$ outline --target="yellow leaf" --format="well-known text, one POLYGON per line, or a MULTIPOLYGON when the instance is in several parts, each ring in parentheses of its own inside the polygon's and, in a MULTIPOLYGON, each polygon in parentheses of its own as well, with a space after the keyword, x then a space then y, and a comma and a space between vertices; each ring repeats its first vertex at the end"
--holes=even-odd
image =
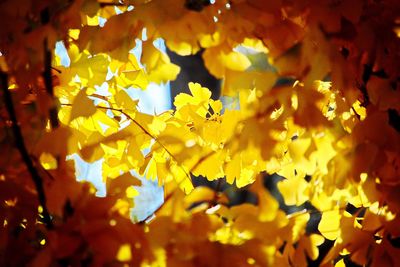
POLYGON ((196 164, 196 168, 192 170, 192 173, 197 176, 201 175, 205 177, 209 180, 214 180, 220 178, 222 178, 224 175, 222 167, 224 161, 225 155, 224 151, 217 151, 219 152, 214 152, 210 155, 208 156, 198 164, 196 164))
POLYGON ((272 221, 276 218, 279 208, 279 204, 277 200, 265 189, 261 190, 261 188, 258 193, 258 197, 259 205, 260 209, 259 216, 260 221, 266 222, 267 221, 272 221))
POLYGON ((132 257, 131 248, 130 244, 126 243, 128 244, 125 244, 121 245, 117 253, 116 259, 123 262, 130 261, 132 257))
POLYGON ((220 114, 221 111, 223 107, 222 102, 220 100, 216 100, 216 101, 212 99, 210 99, 210 105, 213 110, 214 114, 220 114))
POLYGON ((141 60, 145 67, 148 74, 148 80, 158 83, 165 82, 176 79, 177 76, 180 70, 180 67, 170 62, 168 55, 162 52, 155 47, 154 46, 151 40, 147 40, 149 41, 144 42, 142 46, 142 55, 141 60))
POLYGON ((139 192, 133 187, 129 187, 125 189, 126 196, 127 198, 131 199, 139 195, 139 192))
POLYGON ((278 183, 278 188, 281 193, 282 194, 286 205, 294 205, 298 206, 302 204, 306 201, 308 200, 308 188, 309 184, 300 176, 299 175, 283 180, 279 182, 278 183))
POLYGON ((228 183, 233 184, 235 178, 240 177, 241 167, 241 158, 239 154, 236 154, 231 161, 229 161, 226 165, 225 170, 226 178, 228 183))
POLYGON ((325 238, 320 235, 316 234, 311 234, 309 237, 309 242, 306 247, 306 250, 308 255, 312 260, 316 260, 318 257, 319 252, 318 247, 320 245, 324 242, 325 238))
POLYGON ((75 98, 73 103, 72 106, 70 117, 70 122, 79 117, 89 117, 93 115, 96 111, 96 108, 92 100, 89 99, 86 94, 86 89, 82 89, 75 98))
POLYGON ((128 188, 134 188, 131 186, 139 186, 141 185, 141 181, 137 178, 133 176, 130 172, 127 172, 115 178, 111 179, 107 179, 107 195, 112 196, 123 196, 127 189, 128 188))
POLYGON ((293 243, 298 241, 304 234, 306 229, 306 226, 310 218, 310 214, 301 211, 296 213, 290 214, 291 223, 292 222, 293 223, 292 230, 292 239, 291 239, 293 243))
POLYGON ((298 138, 294 140, 288 145, 288 149, 290 154, 292 158, 295 163, 301 163, 304 159, 306 152, 310 145, 312 140, 310 139, 312 138, 298 138))
POLYGON ((181 93, 176 96, 174 102, 175 107, 179 110, 189 104, 192 105, 196 106, 198 112, 201 116, 205 116, 208 110, 208 102, 211 96, 211 91, 197 83, 190 82, 188 85, 190 91, 192 95, 187 94, 185 93, 181 93))
POLYGON ((240 71, 244 71, 252 65, 250 61, 244 54, 234 51, 225 51, 222 47, 213 47, 208 49, 203 53, 203 57, 205 65, 210 72, 212 74, 218 78, 224 78, 226 70, 240 71))
POLYGON ((213 200, 216 196, 216 192, 209 188, 204 186, 198 186, 200 187, 196 187, 190 194, 186 196, 184 200, 187 206, 190 207, 190 205, 194 204, 198 202, 208 202, 213 200))
POLYGON ((226 67, 232 70, 241 71, 243 71, 247 69, 251 64, 248 58, 244 55, 238 52, 230 52, 230 53, 222 55, 222 60, 225 64, 226 67))
POLYGON ((261 91, 268 91, 272 88, 276 81, 277 77, 276 73, 265 71, 240 71, 226 70, 225 74, 225 78, 223 82, 222 89, 222 95, 235 96, 238 90, 249 89, 253 89, 255 88, 261 91))
POLYGON ((127 109, 131 111, 132 110, 136 110, 137 105, 139 101, 140 100, 134 100, 124 91, 126 90, 120 90, 115 94, 114 98, 117 105, 125 110, 127 109))
POLYGON ((346 267, 346 266, 343 259, 339 260, 334 266, 335 267, 346 267))
POLYGON ((94 87, 94 85, 100 85, 105 81, 108 70, 109 59, 104 55, 99 54, 93 56, 89 54, 86 50, 80 52, 78 47, 75 45, 70 45, 68 52, 71 62, 70 66, 67 68, 60 66, 56 67, 61 70, 60 78, 62 84, 67 84, 77 75, 79 76, 80 82, 83 86, 94 87))
POLYGON ((318 228, 322 235, 326 238, 330 240, 334 240, 338 237, 340 230, 340 222, 341 216, 338 207, 334 209, 329 211, 324 211, 322 214, 321 220, 318 226, 318 228))
POLYGON ((41 164, 42 165, 44 169, 48 170, 52 170, 57 168, 57 161, 51 154, 47 153, 42 153, 39 159, 41 164))
POLYGON ((148 79, 158 84, 163 83, 165 83, 176 79, 180 71, 180 67, 178 65, 171 63, 166 63, 159 66, 159 67, 148 74, 148 79))
POLYGON ((103 156, 105 151, 107 148, 101 146, 103 145, 112 146, 116 146, 118 140, 124 140, 132 135, 127 127, 125 129, 105 137, 98 133, 99 132, 94 132, 90 137, 87 143, 80 151, 80 153, 85 161, 91 162, 95 161, 99 159, 103 156))
POLYGON ((94 162, 101 159, 104 155, 105 154, 103 148, 99 145, 92 145, 94 146, 89 146, 85 147, 79 151, 80 156, 87 162, 94 162))

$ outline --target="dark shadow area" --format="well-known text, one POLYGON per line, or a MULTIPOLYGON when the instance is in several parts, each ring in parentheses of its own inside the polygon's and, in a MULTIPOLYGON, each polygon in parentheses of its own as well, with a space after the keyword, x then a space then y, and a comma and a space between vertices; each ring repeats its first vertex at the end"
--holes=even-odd
POLYGON ((181 56, 173 52, 167 48, 167 53, 170 58, 172 63, 176 64, 182 68, 176 80, 170 82, 171 92, 171 97, 172 105, 176 95, 180 93, 190 93, 188 86, 188 83, 191 82, 200 83, 203 87, 207 87, 212 93, 212 99, 217 100, 220 96, 220 88, 221 82, 209 73, 204 64, 202 57, 202 51, 201 51, 194 55, 185 56, 181 56))

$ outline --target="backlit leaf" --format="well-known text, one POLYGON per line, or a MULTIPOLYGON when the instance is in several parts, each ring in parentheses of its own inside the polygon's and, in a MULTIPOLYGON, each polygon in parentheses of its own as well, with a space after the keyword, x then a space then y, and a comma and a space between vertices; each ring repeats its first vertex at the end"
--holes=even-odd
POLYGON ((72 106, 70 118, 70 121, 72 121, 76 118, 81 117, 89 117, 93 115, 96 111, 96 108, 92 100, 90 100, 86 94, 86 89, 82 89, 84 90, 80 90, 78 94, 75 98, 72 106))
POLYGON ((321 221, 319 222, 318 229, 324 237, 330 240, 334 240, 338 237, 340 230, 340 225, 341 215, 339 209, 336 208, 332 210, 324 211, 322 214, 321 221))

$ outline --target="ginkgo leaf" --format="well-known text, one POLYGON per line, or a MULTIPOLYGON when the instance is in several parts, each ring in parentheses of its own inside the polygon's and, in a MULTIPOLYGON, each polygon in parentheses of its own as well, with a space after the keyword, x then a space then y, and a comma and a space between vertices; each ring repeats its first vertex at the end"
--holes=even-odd
POLYGON ((310 214, 299 211, 301 212, 290 214, 290 219, 289 217, 292 234, 291 238, 292 242, 296 242, 304 235, 306 230, 306 226, 310 218, 310 214))
POLYGON ((204 63, 207 68, 212 74, 218 78, 224 77, 226 69, 237 71, 243 71, 250 67, 251 63, 249 59, 243 54, 239 52, 233 51, 226 51, 221 47, 213 47, 206 50, 203 54, 204 63))
POLYGON ((323 243, 325 239, 321 235, 315 234, 311 234, 309 237, 309 242, 306 247, 306 249, 307 253, 310 258, 310 259, 315 260, 318 258, 319 252, 318 246, 319 246, 323 243))
POLYGON ((75 45, 70 45, 68 51, 68 55, 71 61, 70 66, 66 68, 62 66, 58 66, 60 69, 60 74, 58 74, 61 84, 66 85, 72 80, 79 76, 80 82, 83 86, 93 87, 96 85, 101 85, 105 80, 108 72, 108 68, 109 60, 105 55, 99 54, 92 56, 86 51, 79 51, 79 48, 75 45))
POLYGON ((205 177, 209 180, 215 180, 224 176, 223 168, 222 167, 225 156, 225 154, 222 150, 222 152, 218 151, 219 152, 212 153, 203 160, 202 161, 202 158, 200 163, 196 163, 196 168, 191 171, 195 175, 201 175, 205 177))
POLYGON ((115 100, 117 105, 125 109, 134 110, 135 110, 139 101, 140 100, 134 100, 123 90, 119 90, 115 95, 115 100))
POLYGON ((166 82, 171 80, 175 80, 180 70, 180 67, 170 62, 169 56, 165 54, 155 47, 151 41, 145 41, 142 46, 142 55, 141 60, 145 67, 148 74, 147 76, 149 80, 157 83, 166 82))
POLYGON ((346 265, 343 259, 339 260, 334 266, 335 267, 346 267, 346 265))
POLYGON ((221 101, 219 100, 215 100, 217 101, 210 99, 210 103, 209 103, 211 107, 213 110, 214 114, 220 114, 223 107, 223 105, 221 101))
POLYGON ((189 89, 192 94, 192 96, 185 93, 181 93, 176 96, 174 102, 174 106, 178 109, 179 109, 188 105, 188 104, 195 105, 195 106, 199 112, 203 117, 208 110, 208 102, 211 96, 211 92, 208 88, 203 87, 198 83, 194 83, 190 82, 188 85, 189 89))
POLYGON ((86 26, 82 29, 79 40, 80 48, 87 48, 91 53, 96 54, 103 52, 111 53, 114 58, 125 62, 128 58, 129 52, 134 46, 134 42, 130 41, 140 32, 141 28, 132 18, 132 14, 128 12, 124 12, 124 13, 113 16, 107 20, 103 27, 97 26, 86 26))
POLYGON ((325 239, 321 236, 317 234, 312 234, 309 236, 304 236, 300 239, 297 249, 296 247, 297 256, 304 262, 304 266, 307 266, 306 261, 307 263, 305 256, 306 256, 312 260, 316 260, 318 258, 319 252, 318 246, 322 244, 323 243, 325 239))
POLYGON ((189 194, 189 195, 185 197, 185 202, 188 207, 191 207, 189 206, 195 204, 198 202, 206 202, 211 201, 216 198, 216 192, 215 192, 211 189, 207 187, 201 186, 197 187, 189 194))
POLYGON ((286 205, 294 205, 299 206, 309 199, 308 191, 309 185, 301 176, 296 176, 288 179, 285 179, 281 181, 279 181, 277 185, 279 190, 283 196, 286 205))
POLYGON ((236 178, 240 177, 241 167, 241 159, 239 155, 235 155, 231 161, 230 161, 226 164, 225 171, 227 182, 232 184, 236 178))
POLYGON ((104 150, 100 145, 94 145, 92 146, 88 146, 80 150, 79 153, 86 162, 94 162, 101 159, 104 155, 105 155, 104 150))
POLYGON ((147 76, 149 80, 159 84, 161 83, 165 83, 169 81, 172 81, 176 79, 180 71, 180 67, 178 65, 171 63, 165 63, 160 66, 156 69, 151 72, 147 76))
POLYGON ((127 172, 115 178, 107 180, 107 194, 113 196, 124 196, 125 193, 127 188, 133 186, 139 186, 141 185, 141 181, 137 178, 133 176, 130 172, 127 172))
POLYGON ((90 100, 86 94, 86 89, 81 89, 75 98, 73 103, 72 105, 70 117, 70 122, 79 117, 89 117, 96 113, 96 108, 92 100, 90 100))
POLYGON ((399 266, 400 158, 399 125, 400 107, 399 73, 400 1, 284 1, 128 0, 33 1, 2 0, 0 4, 0 93, 4 99, 0 105, 0 229, 1 266, 56 266, 61 265, 126 266, 275 266, 279 267, 316 265, 322 259, 321 266, 399 266), (171 61, 163 43, 172 51, 201 58, 207 71, 189 71, 201 83, 189 83, 189 94, 179 92, 174 102, 176 108, 159 114, 159 107, 146 113, 138 112, 138 101, 130 96, 134 89, 146 89, 150 83, 166 83, 177 78, 180 71, 192 57, 171 61), (218 88, 204 88, 204 73, 222 79, 220 100, 216 100, 218 88), (223 177, 216 187, 195 186, 223 177), (134 171, 144 174, 144 178, 135 178, 134 171), (279 174, 282 178, 267 175, 263 172, 279 174), (94 188, 87 182, 98 181, 94 188))
POLYGON ((176 168, 173 172, 175 176, 174 177, 174 178, 179 185, 180 188, 187 194, 189 194, 194 188, 194 187, 191 181, 187 176, 187 174, 184 174, 187 177, 183 178, 183 171, 184 170, 177 171, 176 168), (178 175, 175 174, 179 173, 178 174, 178 175))
POLYGON ((125 128, 125 129, 105 137, 96 132, 92 134, 89 138, 88 143, 79 151, 85 161, 92 162, 100 159, 104 154, 107 148, 103 146, 107 145, 109 147, 114 146, 118 147, 117 141, 123 140, 132 136, 132 134, 129 130, 129 128, 125 128))
POLYGON ((303 158, 306 156, 306 152, 310 145, 312 141, 310 138, 298 138, 294 140, 288 145, 288 150, 292 158, 295 163, 301 163, 303 158))
POLYGON ((338 208, 334 208, 333 210, 330 210, 322 212, 322 216, 318 226, 318 229, 324 237, 330 240, 334 240, 339 236, 340 230, 340 224, 341 216, 340 212, 338 208))
POLYGON ((261 91, 268 91, 272 88, 276 81, 277 77, 275 73, 268 71, 245 71, 247 72, 240 71, 226 70, 225 74, 225 78, 222 85, 222 94, 225 96, 235 96, 238 90, 249 89, 257 89, 261 91))

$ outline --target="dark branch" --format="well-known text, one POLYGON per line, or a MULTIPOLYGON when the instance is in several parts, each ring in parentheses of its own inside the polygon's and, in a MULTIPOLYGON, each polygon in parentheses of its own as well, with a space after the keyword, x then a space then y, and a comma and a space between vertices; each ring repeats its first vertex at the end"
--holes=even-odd
POLYGON ((363 102, 362 105, 363 107, 367 107, 368 106, 370 102, 370 98, 367 90, 367 86, 366 86, 372 74, 372 65, 368 64, 365 64, 364 67, 361 79, 362 79, 361 83, 358 87, 358 88, 362 94, 363 98, 363 102))
POLYGON ((387 114, 388 112, 388 115, 389 125, 395 129, 399 134, 400 132, 400 114, 396 111, 398 110, 392 109, 388 109, 387 114))
POLYGON ((52 53, 48 48, 48 43, 46 38, 44 41, 44 68, 43 77, 47 93, 48 93, 52 100, 52 105, 49 110, 49 114, 50 124, 53 130, 54 129, 59 127, 58 115, 58 111, 57 108, 54 104, 54 92, 52 76, 52 68, 51 64, 52 58, 52 53))
POLYGON ((4 102, 10 119, 12 123, 12 129, 15 141, 15 144, 31 176, 37 191, 39 203, 42 207, 43 211, 42 213, 43 217, 43 221, 48 229, 53 228, 53 224, 49 213, 46 204, 46 198, 43 185, 42 180, 36 168, 35 168, 27 150, 16 115, 11 95, 8 89, 8 78, 6 73, 0 71, 1 81, 1 86, 3 91, 4 97, 4 102))
POLYGON ((114 2, 98 2, 98 4, 99 4, 101 8, 108 6, 126 6, 128 5, 124 3, 114 2))

